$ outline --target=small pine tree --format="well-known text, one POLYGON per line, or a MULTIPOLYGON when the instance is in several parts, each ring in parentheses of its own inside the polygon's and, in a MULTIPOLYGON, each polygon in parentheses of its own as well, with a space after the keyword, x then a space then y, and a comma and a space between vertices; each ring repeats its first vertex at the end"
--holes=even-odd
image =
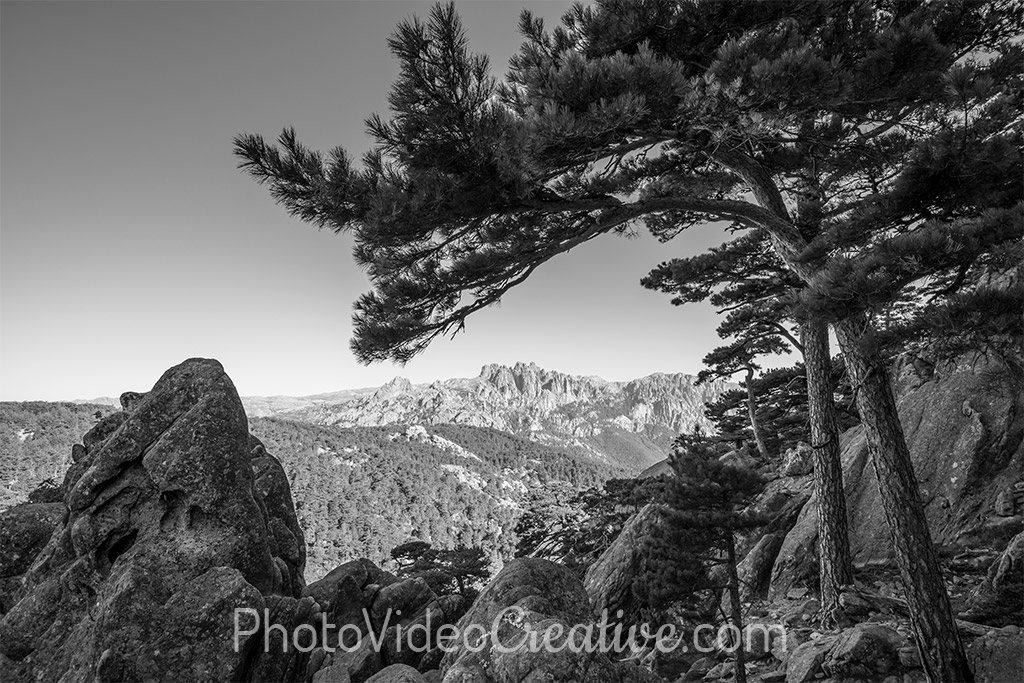
MULTIPOLYGON (((744 631, 740 606, 735 537, 736 532, 763 525, 766 520, 747 509, 764 485, 764 480, 756 471, 721 461, 713 441, 699 432, 677 438, 670 456, 674 477, 664 476, 648 484, 647 494, 656 492, 661 505, 661 520, 645 543, 644 561, 633 583, 633 592, 639 601, 666 614, 669 607, 686 617, 706 619, 714 615, 701 595, 727 590, 731 597, 732 611, 728 618, 740 634, 744 631), (725 568, 725 581, 720 580, 716 567, 725 568)), ((743 647, 736 648, 736 681, 745 683, 743 647)))
POLYGON ((396 575, 401 578, 423 578, 435 593, 457 593, 468 600, 473 600, 479 593, 479 588, 490 576, 489 563, 483 549, 461 546, 446 550, 434 549, 429 542, 418 540, 411 540, 392 549, 391 556, 398 566, 396 575))

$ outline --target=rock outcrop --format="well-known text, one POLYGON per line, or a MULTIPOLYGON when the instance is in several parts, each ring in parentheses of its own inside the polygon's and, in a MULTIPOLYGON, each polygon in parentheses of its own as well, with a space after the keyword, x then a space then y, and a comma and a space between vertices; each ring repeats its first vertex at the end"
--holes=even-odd
POLYGON ((586 647, 560 649, 539 647, 532 651, 530 633, 538 633, 531 640, 542 642, 549 628, 557 629, 564 636, 573 626, 591 624, 595 621, 583 585, 564 567, 545 560, 522 558, 511 562, 498 574, 481 594, 471 609, 458 623, 459 638, 450 645, 441 663, 442 683, 529 683, 541 680, 568 683, 637 683, 656 680, 651 673, 627 662, 614 662, 608 655, 586 647), (493 630, 497 637, 499 647, 485 635, 493 630))
POLYGON ((291 677, 305 666, 301 652, 264 654, 261 631, 234 643, 236 609, 268 611, 276 622, 290 627, 318 619, 312 598, 300 599, 305 554, 303 534, 296 521, 287 479, 279 463, 248 433, 246 417, 234 387, 218 361, 193 358, 167 371, 148 394, 123 394, 124 411, 104 417, 72 452, 75 461, 64 479, 60 523, 21 576, 22 596, 0 622, 0 679, 79 680, 241 680, 291 677))
MULTIPOLYGON (((932 534, 936 544, 953 548, 991 542, 1001 549, 1010 538, 1024 529, 1024 516, 997 516, 997 498, 1024 478, 1024 395, 1021 376, 1003 364, 982 359, 966 359, 937 368, 928 378, 913 382, 904 377, 899 382, 898 406, 932 534)), ((842 435, 841 446, 852 555, 855 563, 880 562, 891 558, 889 533, 862 427, 855 427, 842 435)), ((784 543, 773 571, 770 597, 779 597, 795 585, 816 585, 817 503, 813 495, 784 543)))
POLYGON ((321 642, 311 657, 311 676, 326 680, 342 674, 354 683, 359 683, 392 667, 436 669, 442 654, 437 647, 437 633, 442 626, 454 624, 465 611, 465 600, 459 595, 436 595, 422 578, 397 578, 364 558, 343 564, 322 579, 305 587, 302 595, 316 600, 325 618, 325 625, 321 632, 327 635, 327 643, 321 642))
POLYGON ((595 612, 599 614, 604 611, 613 616, 618 611, 631 612, 630 605, 632 598, 632 584, 638 570, 640 558, 642 557, 644 540, 658 521, 659 513, 655 505, 649 504, 630 518, 614 541, 587 571, 584 580, 584 586, 595 612))

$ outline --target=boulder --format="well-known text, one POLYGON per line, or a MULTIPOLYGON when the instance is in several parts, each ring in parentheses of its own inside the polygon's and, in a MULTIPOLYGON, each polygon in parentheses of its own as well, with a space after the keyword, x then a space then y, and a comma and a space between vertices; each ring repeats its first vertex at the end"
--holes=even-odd
MULTIPOLYGON (((1024 470, 1024 395, 1019 374, 997 360, 965 358, 939 366, 927 379, 897 385, 898 408, 933 539, 940 545, 962 545, 965 535, 990 527, 999 493, 1012 488, 1024 470)), ((888 526, 862 426, 856 426, 841 435, 841 451, 852 557, 857 564, 891 560, 888 526)), ((817 580, 817 500, 812 495, 791 532, 787 535, 773 571, 769 599, 776 599, 796 584, 814 588, 817 580)), ((1017 533, 1021 530, 1016 518, 999 518, 1013 522, 1006 527, 1017 533)))
POLYGON ((381 645, 370 654, 365 647, 344 654, 335 653, 322 663, 323 668, 336 667, 343 663, 354 683, 360 683, 383 666, 398 664, 421 668, 426 664, 435 667, 440 663, 441 653, 436 651, 438 630, 443 626, 453 624, 465 612, 465 599, 458 595, 437 596, 422 577, 398 579, 366 559, 358 559, 339 566, 320 580, 304 588, 303 594, 321 606, 327 623, 324 629, 332 646, 356 647, 357 643, 367 647, 375 638, 381 645), (351 626, 358 626, 359 637, 351 626))
POLYGON ((787 629, 785 633, 773 639, 771 643, 771 653, 774 658, 784 664, 786 663, 791 653, 809 640, 810 631, 803 629, 787 629))
POLYGON ((596 612, 607 610, 609 615, 614 615, 620 608, 628 613, 632 597, 632 583, 637 570, 643 546, 643 540, 658 521, 659 513, 655 505, 651 504, 646 506, 629 519, 615 540, 586 572, 584 583, 585 589, 596 612))
POLYGON ((786 683, 806 683, 815 679, 822 671, 822 665, 832 645, 836 641, 835 637, 829 637, 805 642, 792 650, 786 660, 786 683))
POLYGON ((387 667, 368 679, 366 683, 424 683, 424 678, 422 674, 412 667, 400 664, 396 664, 387 667))
POLYGON ((246 417, 233 384, 217 361, 193 358, 167 371, 149 393, 125 401, 130 410, 105 417, 83 437, 83 448, 66 475, 63 486, 65 515, 24 576, 24 595, 0 621, 0 652, 34 679, 140 680, 145 679, 214 680, 291 677, 304 668, 303 656, 292 648, 283 654, 265 654, 254 648, 258 633, 233 639, 237 610, 251 610, 262 616, 267 609, 276 623, 292 626, 317 618, 313 600, 298 600, 303 581, 304 543, 280 464, 264 453, 254 465, 246 417))
POLYGON ((777 624, 753 622, 745 625, 741 642, 749 660, 763 659, 771 656, 774 643, 786 633, 786 629, 777 624))
MULTIPOLYGON (((785 539, 785 534, 781 532, 774 532, 762 537, 737 566, 740 589, 740 602, 746 602, 757 597, 764 597, 767 593, 770 583, 772 570, 785 539)), ((730 613, 731 603, 728 592, 723 595, 722 607, 726 614, 730 613)))
POLYGON ((344 665, 340 664, 325 667, 318 669, 311 679, 311 683, 351 683, 351 679, 344 665))
POLYGON ((890 673, 899 666, 899 651, 903 643, 903 637, 893 629, 877 624, 866 623, 857 625, 852 628, 842 632, 823 663, 823 671, 835 677, 844 677, 858 679, 868 679, 890 673))
POLYGON ((703 675, 703 680, 713 681, 729 677, 732 677, 735 671, 735 665, 732 661, 719 663, 714 666, 703 675))
POLYGON ((967 649, 967 658, 974 672, 977 683, 1004 683, 1024 680, 1024 633, 1018 632, 1014 633, 995 631, 974 640, 967 649))
POLYGON ((683 681, 688 682, 702 680, 711 670, 715 665, 715 661, 707 657, 702 657, 692 664, 683 677, 683 681))
MULTIPOLYGON (((566 648, 557 651, 543 646, 545 636, 559 632, 564 635, 578 625, 580 635, 574 642, 583 645, 582 628, 594 621, 583 585, 564 567, 542 559, 522 558, 509 562, 481 593, 471 609, 457 624, 458 635, 446 645, 447 651, 440 665, 444 683, 524 683, 543 680, 570 683, 629 683, 658 680, 650 672, 625 662, 616 664, 608 655, 590 647, 566 648), (531 640, 539 645, 535 648, 531 646, 531 640)), ((593 629, 595 641, 600 631, 599 626, 593 629)), ((606 627, 609 639, 612 631, 606 627)))
POLYGON ((397 580, 393 575, 379 568, 370 560, 363 558, 344 563, 333 570, 321 579, 306 586, 302 592, 302 596, 311 596, 318 602, 325 613, 334 608, 340 594, 343 600, 346 596, 342 584, 346 583, 361 592, 370 584, 389 585, 397 580))

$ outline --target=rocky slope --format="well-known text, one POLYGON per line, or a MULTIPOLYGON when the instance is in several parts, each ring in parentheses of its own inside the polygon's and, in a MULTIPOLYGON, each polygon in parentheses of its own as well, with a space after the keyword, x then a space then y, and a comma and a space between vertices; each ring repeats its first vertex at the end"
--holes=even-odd
POLYGON ((251 416, 272 415, 318 424, 347 427, 398 424, 429 424, 450 423, 489 427, 551 445, 572 448, 603 461, 637 472, 663 458, 670 441, 680 432, 691 431, 695 426, 710 427, 703 413, 705 404, 731 386, 722 381, 696 386, 694 376, 679 374, 657 374, 627 382, 610 382, 594 377, 579 377, 542 369, 534 364, 519 363, 514 366, 486 365, 476 378, 444 380, 426 385, 414 385, 399 377, 375 390, 358 390, 297 399, 251 397, 243 400, 251 416), (306 405, 296 408, 296 401, 306 401, 306 405))
MULTIPOLYGON (((897 380, 898 406, 934 542, 949 555, 987 551, 992 557, 1016 534, 1024 530, 1024 391, 1019 373, 1003 364, 981 358, 965 358, 919 374, 908 364, 897 380)), ((841 455, 849 519, 851 551, 856 564, 885 564, 892 557, 888 529, 862 427, 855 427, 843 434, 841 455)), ((817 501, 812 495, 781 547, 772 574, 771 595, 782 595, 795 585, 813 584, 816 580, 817 501)))

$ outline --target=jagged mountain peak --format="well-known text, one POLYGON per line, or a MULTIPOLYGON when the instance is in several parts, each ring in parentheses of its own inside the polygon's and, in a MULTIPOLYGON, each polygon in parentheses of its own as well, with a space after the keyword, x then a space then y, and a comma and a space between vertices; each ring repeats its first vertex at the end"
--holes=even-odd
POLYGON ((408 379, 401 377, 396 377, 391 380, 380 387, 373 395, 373 400, 387 400, 408 392, 413 391, 414 386, 408 379))
POLYGON ((610 382, 598 377, 581 377, 542 368, 535 363, 518 362, 513 365, 485 364, 477 377, 436 381, 429 384, 412 385, 406 378, 395 378, 377 389, 314 402, 275 413, 292 420, 344 427, 451 423, 492 428, 551 445, 582 451, 596 459, 638 470, 663 458, 673 437, 695 427, 710 428, 704 415, 704 403, 717 397, 727 386, 721 382, 695 386, 693 375, 658 373, 627 382, 610 382))

